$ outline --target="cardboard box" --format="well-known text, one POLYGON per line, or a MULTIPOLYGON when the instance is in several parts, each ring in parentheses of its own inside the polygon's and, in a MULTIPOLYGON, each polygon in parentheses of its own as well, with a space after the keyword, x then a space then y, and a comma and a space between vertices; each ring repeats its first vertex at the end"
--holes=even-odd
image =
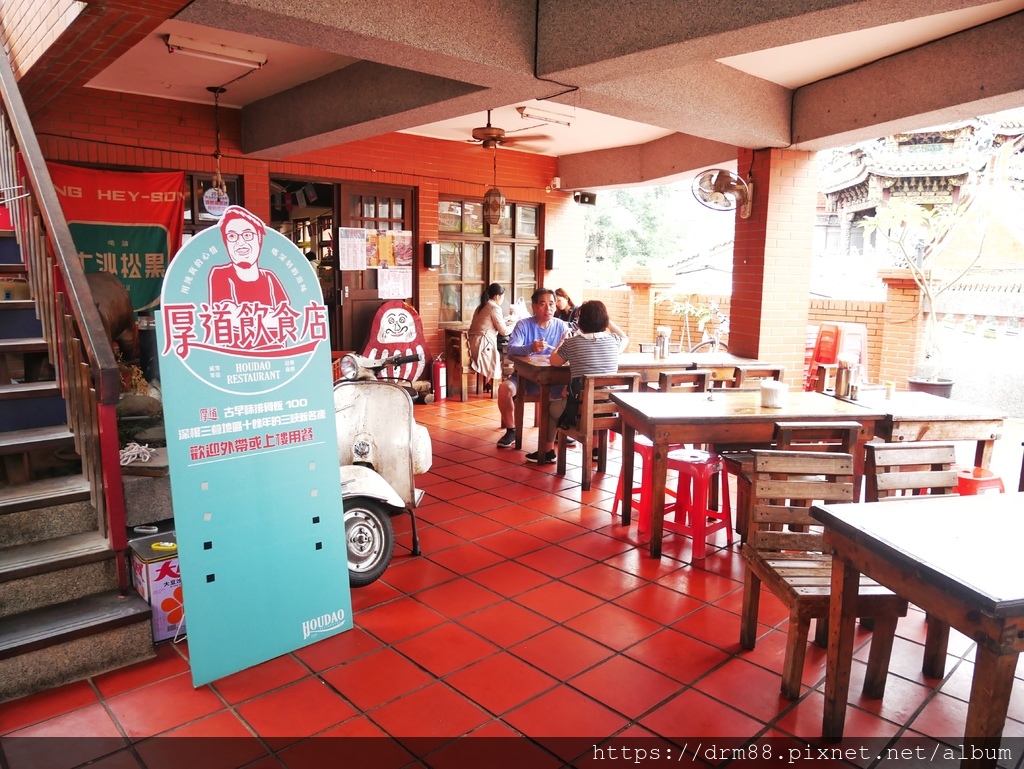
POLYGON ((185 636, 185 623, 180 572, 178 560, 175 533, 171 531, 129 541, 132 577, 136 590, 152 607, 152 629, 154 642, 185 636))

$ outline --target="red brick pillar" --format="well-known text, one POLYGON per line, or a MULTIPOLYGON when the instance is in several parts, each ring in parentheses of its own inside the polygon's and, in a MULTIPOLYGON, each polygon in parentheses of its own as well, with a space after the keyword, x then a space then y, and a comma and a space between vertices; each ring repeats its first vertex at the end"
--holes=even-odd
POLYGON ((655 341, 655 305, 657 299, 674 285, 671 280, 654 280, 650 268, 636 268, 624 277, 624 281, 629 287, 629 317, 624 319, 615 318, 616 322, 630 338, 629 351, 638 351, 640 342, 655 341), (624 325, 623 320, 628 321, 624 325))
POLYGON ((907 378, 914 375, 924 356, 925 321, 921 311, 922 293, 908 270, 881 270, 879 274, 887 289, 883 318, 879 376, 882 381, 894 381, 899 389, 906 389, 907 378))
POLYGON ((786 382, 793 387, 803 387, 806 328, 808 317, 814 219, 817 200, 817 171, 813 153, 778 149, 752 150, 740 149, 737 164, 738 173, 745 178, 752 173, 754 189, 752 212, 748 219, 736 218, 729 342, 730 352, 786 366, 786 382))

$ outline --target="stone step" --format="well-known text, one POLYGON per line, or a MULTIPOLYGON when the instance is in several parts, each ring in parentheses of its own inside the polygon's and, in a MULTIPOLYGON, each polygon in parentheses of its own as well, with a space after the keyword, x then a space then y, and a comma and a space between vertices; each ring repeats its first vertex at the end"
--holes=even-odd
POLYGON ((96 530, 87 532, 0 549, 0 617, 5 622, 11 617, 22 613, 117 588, 117 565, 106 538, 96 530))
POLYGON ((89 500, 25 510, 0 516, 0 542, 6 548, 24 544, 94 531, 97 529, 98 513, 89 500))
POLYGON ((0 625, 0 703, 132 664, 154 656, 150 606, 133 591, 121 596, 115 589, 6 618, 0 625))
POLYGON ((88 481, 82 475, 70 475, 55 478, 36 480, 14 486, 0 487, 0 515, 31 509, 88 500, 91 496, 88 481))
POLYGON ((35 542, 19 546, 0 548, 0 584, 69 567, 111 558, 113 554, 106 538, 97 531, 83 533, 35 542))
POLYGON ((66 425, 55 425, 16 430, 0 433, 0 455, 13 454, 48 448, 56 448, 74 445, 74 436, 66 425))

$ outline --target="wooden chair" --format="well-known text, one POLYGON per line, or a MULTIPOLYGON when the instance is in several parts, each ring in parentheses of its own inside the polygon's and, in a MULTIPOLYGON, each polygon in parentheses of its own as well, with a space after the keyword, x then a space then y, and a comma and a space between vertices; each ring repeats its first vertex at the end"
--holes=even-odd
POLYGON ((925 493, 932 494, 952 494, 958 485, 958 476, 954 467, 956 460, 953 444, 906 443, 902 444, 870 444, 866 445, 865 470, 865 501, 869 502, 925 493))
POLYGON ((710 388, 712 371, 708 369, 691 369, 683 371, 660 372, 658 383, 658 392, 705 392, 710 388))
MULTIPOLYGON (((855 450, 861 424, 853 421, 836 422, 779 422, 775 424, 772 447, 777 450, 838 452, 852 455, 855 450)), ((736 479, 736 529, 744 542, 752 511, 751 489, 753 466, 753 455, 750 450, 729 452, 722 450, 727 472, 736 479)))
POLYGON ((618 373, 609 375, 584 375, 579 422, 576 428, 568 430, 558 430, 558 441, 556 473, 562 476, 566 475, 567 438, 571 436, 578 442, 582 452, 582 490, 590 490, 592 481, 594 440, 598 449, 597 470, 602 473, 606 472, 607 462, 608 430, 621 431, 621 421, 617 405, 611 400, 611 393, 618 391, 638 392, 640 377, 639 373, 618 373))
MULTIPOLYGON (((755 648, 760 590, 763 582, 789 610, 788 636, 782 676, 781 694, 788 699, 798 698, 811 619, 828 617, 831 592, 832 556, 823 539, 820 525, 809 515, 809 504, 792 504, 791 500, 820 500, 826 502, 851 502, 853 498, 853 456, 843 453, 755 450, 753 465, 754 512, 742 550, 745 572, 740 638, 743 648, 755 648)), ((872 581, 862 577, 856 615, 876 620, 863 691, 870 698, 882 697, 898 618, 907 614, 908 602, 872 581)))
POLYGON ((782 381, 785 371, 784 367, 762 366, 741 366, 736 367, 735 382, 735 387, 740 388, 748 387, 746 388, 759 387, 761 380, 769 379, 776 381, 782 381))
POLYGON ((734 366, 721 366, 719 367, 710 367, 711 375, 711 383, 710 387, 715 389, 724 388, 735 388, 738 375, 738 369, 734 366))
MULTIPOLYGON (((865 501, 880 501, 902 499, 914 495, 954 494, 958 484, 958 476, 954 466, 956 462, 954 444, 909 443, 905 444, 867 444, 865 463, 865 501)), ((926 675, 936 678, 944 678, 946 654, 948 648, 949 626, 928 614, 926 618, 927 629, 922 670, 926 675)))

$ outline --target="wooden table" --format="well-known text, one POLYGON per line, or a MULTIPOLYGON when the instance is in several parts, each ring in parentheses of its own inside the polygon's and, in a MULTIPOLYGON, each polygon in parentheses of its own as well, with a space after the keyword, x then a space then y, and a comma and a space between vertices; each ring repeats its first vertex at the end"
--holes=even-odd
MULTIPOLYGON (((623 425, 623 488, 633 488, 633 449, 636 433, 644 434, 653 444, 653 484, 651 488, 650 553, 653 558, 662 556, 662 537, 665 514, 665 483, 668 472, 669 447, 677 443, 710 443, 743 444, 771 443, 776 422, 859 422, 861 426, 853 458, 855 495, 864 472, 864 444, 874 436, 874 427, 885 415, 881 412, 816 392, 789 392, 783 409, 762 408, 760 390, 726 390, 714 390, 711 398, 705 393, 646 392, 614 394, 611 398, 622 407, 623 425)), ((628 498, 625 494, 621 517, 624 524, 629 523, 631 511, 628 498)))
POLYGON ((965 731, 965 756, 961 767, 995 767, 996 760, 970 759, 971 744, 987 752, 999 746, 1019 654, 1024 647, 1024 572, 1019 568, 1020 544, 1024 539, 1024 493, 970 496, 940 496, 874 503, 814 506, 811 515, 825 524, 825 539, 836 551, 833 563, 823 734, 825 740, 836 741, 842 739, 852 661, 856 596, 860 573, 872 578, 928 612, 930 618, 946 623, 978 642, 965 731))
POLYGON ((945 441, 977 441, 974 465, 989 468, 995 441, 1001 437, 1005 413, 988 408, 923 392, 897 391, 892 399, 886 399, 883 391, 873 390, 861 393, 857 403, 886 412, 886 417, 876 426, 876 435, 888 442, 945 441))
POLYGON ((660 371, 677 371, 701 368, 717 370, 730 369, 743 365, 763 365, 759 361, 734 355, 724 351, 702 353, 674 353, 664 358, 655 358, 653 353, 624 353, 619 358, 619 372, 636 372, 640 374, 642 391, 646 390, 649 382, 658 382, 660 371))
MULTIPOLYGON (((645 389, 649 381, 657 382, 661 371, 677 371, 697 368, 732 367, 745 364, 757 364, 755 360, 739 357, 726 352, 711 353, 676 353, 664 358, 655 358, 653 353, 626 353, 619 356, 618 372, 638 372, 641 378, 641 389, 645 389)), ((515 373, 520 380, 537 384, 540 392, 537 397, 541 417, 538 421, 539 441, 544 442, 547 436, 547 417, 552 387, 563 387, 570 382, 569 366, 556 367, 550 366, 549 355, 535 354, 527 356, 509 356, 515 373)), ((523 421, 525 406, 528 398, 525 387, 518 387, 515 402, 516 437, 515 448, 522 449, 523 421)))
MULTIPOLYGON (((624 425, 622 471, 622 488, 631 489, 633 481, 635 433, 644 434, 653 444, 653 473, 650 551, 652 557, 661 557, 668 451, 670 446, 683 443, 742 444, 763 444, 772 442, 775 423, 779 421, 857 421, 862 425, 854 455, 855 494, 859 494, 860 480, 863 474, 864 456, 863 445, 874 436, 876 423, 884 418, 884 413, 861 404, 851 403, 815 392, 789 392, 784 408, 765 408, 760 406, 760 391, 719 389, 713 391, 712 398, 703 393, 625 393, 612 395, 621 408, 624 425)), ((622 521, 628 525, 631 512, 628 495, 623 494, 622 521)))

